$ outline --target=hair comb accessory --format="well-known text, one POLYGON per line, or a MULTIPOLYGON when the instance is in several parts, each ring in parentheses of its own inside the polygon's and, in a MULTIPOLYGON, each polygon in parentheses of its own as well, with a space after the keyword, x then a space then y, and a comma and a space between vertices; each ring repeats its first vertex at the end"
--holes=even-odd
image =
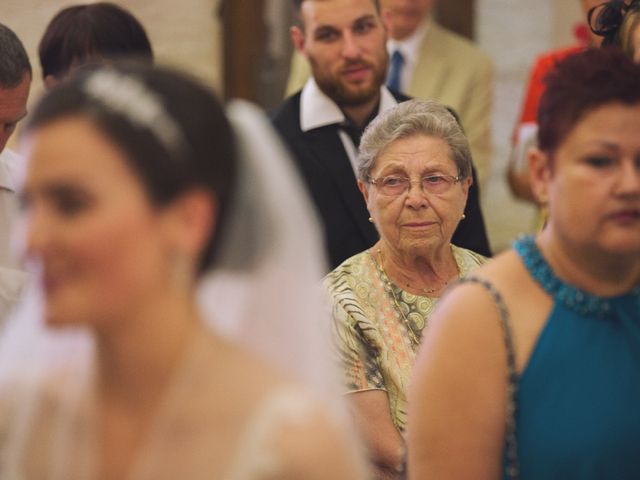
MULTIPOLYGON (((624 19, 626 13, 630 7, 624 0, 611 0, 596 6, 589 10, 588 15, 588 23, 592 32, 599 36, 603 36, 602 47, 614 44, 616 35, 624 19)), ((638 3, 637 0, 633 0, 630 4, 638 3)))
POLYGON ((132 124, 150 131, 158 141, 174 156, 180 157, 184 151, 187 144, 180 128, 163 107, 162 100, 137 79, 133 76, 121 74, 112 69, 102 69, 91 73, 87 79, 84 86, 85 93, 111 111, 126 118, 132 124))

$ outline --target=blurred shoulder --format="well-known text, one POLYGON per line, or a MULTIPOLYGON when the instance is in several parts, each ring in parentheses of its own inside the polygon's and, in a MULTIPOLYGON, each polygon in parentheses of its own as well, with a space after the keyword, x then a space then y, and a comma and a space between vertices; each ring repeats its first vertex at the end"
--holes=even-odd
POLYGON ((22 367, 10 368, 8 373, 3 370, 0 381, 0 430, 8 442, 0 444, 0 456, 8 455, 8 449, 12 449, 12 455, 27 455, 32 460, 49 447, 56 440, 57 428, 66 422, 80 422, 86 419, 86 408, 90 400, 89 391, 91 383, 90 369, 81 368, 87 363, 79 356, 78 363, 83 365, 71 365, 55 361, 48 363, 34 363, 26 364, 22 367))
POLYGON ((523 286, 530 286, 535 283, 518 254, 513 249, 509 249, 493 258, 488 260, 479 268, 474 273, 475 275, 486 280, 495 286, 499 290, 510 296, 512 293, 522 291, 523 286))
POLYGON ((274 457, 280 459, 281 468, 277 478, 282 479, 310 480, 333 479, 355 480, 367 478, 363 452, 353 433, 349 428, 350 421, 337 410, 332 410, 305 392, 294 388, 288 388, 273 392, 261 404, 254 426, 261 425, 272 432, 268 442, 272 447, 274 457))
POLYGON ((496 298, 493 292, 498 292, 501 298, 511 305, 515 303, 522 292, 530 291, 535 285, 515 250, 508 250, 491 259, 483 258, 484 262, 468 275, 480 281, 462 281, 451 288, 443 297, 434 316, 436 323, 438 317, 446 317, 448 321, 458 321, 465 324, 475 324, 480 327, 488 319, 497 319, 496 298))
POLYGON ((16 191, 18 183, 17 177, 20 166, 23 162, 22 157, 8 148, 5 148, 0 154, 0 188, 6 188, 10 191, 16 191))
POLYGON ((257 345, 254 349, 248 341, 245 345, 239 345, 235 342, 217 335, 207 335, 206 342, 200 341, 201 345, 201 351, 193 353, 189 362, 186 367, 195 378, 199 379, 199 388, 203 390, 210 389, 210 393, 215 396, 222 384, 227 385, 225 398, 237 407, 243 405, 246 410, 252 410, 265 395, 269 395, 273 389, 290 384, 290 379, 278 369, 270 361, 265 361, 261 352, 257 345), (221 367, 214 370, 210 369, 213 364, 221 367))
POLYGON ((191 396, 173 397, 181 405, 189 405, 187 416, 218 435, 228 435, 229 442, 235 447, 228 451, 233 455, 227 478, 240 479, 339 479, 363 478, 359 473, 359 459, 348 429, 349 422, 344 421, 339 397, 332 398, 327 391, 320 392, 295 380, 258 354, 230 343, 214 340, 201 359, 207 370, 201 369, 197 377, 190 382, 184 393, 191 396), (197 396, 193 397, 194 389, 189 386, 197 386, 197 396))
POLYGON ((19 165, 23 160, 21 156, 17 153, 9 148, 5 148, 0 154, 0 163, 4 164, 10 169, 12 173, 17 169, 19 165))

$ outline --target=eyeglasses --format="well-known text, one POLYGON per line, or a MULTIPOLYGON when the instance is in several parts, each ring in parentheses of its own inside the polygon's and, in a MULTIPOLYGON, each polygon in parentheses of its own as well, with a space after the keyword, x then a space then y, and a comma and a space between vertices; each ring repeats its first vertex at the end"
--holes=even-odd
MULTIPOLYGON (((388 196, 398 196, 408 191, 414 182, 405 176, 397 175, 389 175, 376 178, 369 177, 369 181, 376 186, 380 194, 388 196)), ((452 184, 459 182, 462 178, 461 176, 441 175, 431 175, 420 178, 420 182, 423 192, 427 192, 433 194, 442 194, 448 191, 452 184)))

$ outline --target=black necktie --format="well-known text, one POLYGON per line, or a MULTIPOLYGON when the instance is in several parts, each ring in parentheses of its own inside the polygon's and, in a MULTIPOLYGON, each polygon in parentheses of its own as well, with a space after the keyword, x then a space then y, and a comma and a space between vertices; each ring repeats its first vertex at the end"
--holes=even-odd
POLYGON ((345 132, 350 138, 357 150, 359 147, 360 141, 365 129, 374 118, 378 115, 380 108, 380 103, 378 103, 373 109, 369 116, 366 120, 362 126, 358 126, 353 123, 350 119, 346 118, 345 121, 339 124, 339 128, 345 132))
POLYGON ((349 136, 353 143, 357 150, 359 148, 360 140, 364 129, 361 129, 351 123, 346 122, 340 125, 340 129, 344 131, 349 136))

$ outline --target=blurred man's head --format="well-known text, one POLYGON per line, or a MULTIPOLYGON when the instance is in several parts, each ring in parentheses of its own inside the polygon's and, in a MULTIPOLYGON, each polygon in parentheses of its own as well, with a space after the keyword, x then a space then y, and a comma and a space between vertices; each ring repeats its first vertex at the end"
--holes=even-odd
POLYGON ((436 0, 382 0, 382 7, 389 10, 391 23, 390 34, 391 38, 398 40, 402 40, 413 34, 425 17, 430 14, 435 4, 436 0))
POLYGON ((0 23, 0 153, 4 150, 7 142, 14 131, 17 124, 27 113, 27 102, 32 74, 31 66, 25 48, 14 32, 4 25, 0 23))
POLYGON ((308 59, 314 79, 322 91, 341 107, 355 107, 377 101, 380 89, 384 83, 387 71, 388 57, 386 46, 386 26, 383 20, 377 0, 293 0, 299 24, 291 29, 292 38, 295 48, 308 59))
POLYGON ((132 13, 117 5, 107 2, 72 5, 61 10, 55 15, 47 26, 40 42, 38 51, 45 85, 48 89, 52 88, 74 69, 88 63, 106 63, 125 58, 132 58, 149 63, 153 63, 153 51, 144 27, 132 13))

